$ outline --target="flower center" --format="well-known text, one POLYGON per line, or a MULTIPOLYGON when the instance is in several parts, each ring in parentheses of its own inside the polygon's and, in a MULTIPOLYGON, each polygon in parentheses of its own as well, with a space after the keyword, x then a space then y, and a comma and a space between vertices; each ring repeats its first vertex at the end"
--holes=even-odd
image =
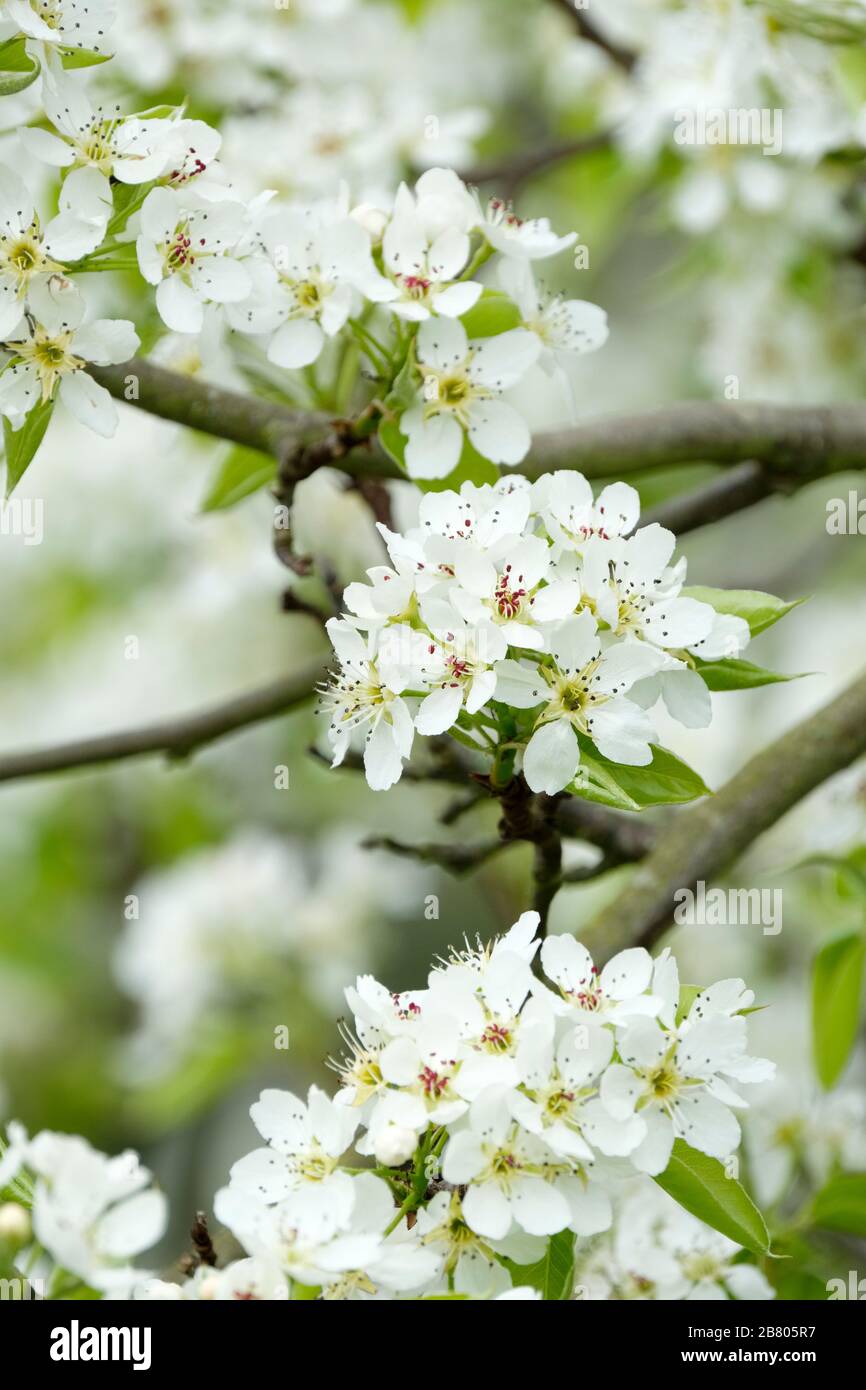
POLYGON ((39 329, 32 340, 11 345, 22 361, 32 364, 36 369, 42 388, 42 400, 47 401, 53 397, 55 387, 60 377, 83 368, 85 362, 71 352, 72 332, 68 332, 52 337, 39 329))
POLYGON ((507 620, 515 619, 520 613, 528 591, 524 584, 524 577, 521 573, 515 579, 512 575, 512 565, 507 565, 504 574, 499 577, 494 594, 494 603, 501 617, 507 620))

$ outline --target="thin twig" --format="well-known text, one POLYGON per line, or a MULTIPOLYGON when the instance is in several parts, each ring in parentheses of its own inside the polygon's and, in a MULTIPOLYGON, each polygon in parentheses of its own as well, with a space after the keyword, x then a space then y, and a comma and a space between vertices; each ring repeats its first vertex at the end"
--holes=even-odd
POLYGON ((631 72, 637 61, 637 55, 615 43, 606 37, 589 17, 585 8, 579 8, 570 0, 555 0, 559 8, 567 12, 574 23, 581 38, 592 43, 603 51, 619 66, 627 72, 631 72))
POLYGON ((507 846, 502 840, 493 840, 474 845, 427 844, 411 845, 386 836, 372 836, 364 840, 363 847, 372 850, 385 850, 398 856, 436 865, 457 876, 461 876, 479 867, 495 854, 507 846))
POLYGON ((497 160, 469 168, 461 174, 466 183, 473 185, 494 184, 501 187, 501 191, 511 196, 522 183, 551 166, 571 159, 583 157, 610 147, 612 140, 612 131, 604 130, 591 134, 553 142, 497 160))
POLYGON ((316 682, 324 673, 323 664, 316 663, 307 666, 299 673, 201 712, 172 718, 153 725, 71 741, 61 745, 15 753, 0 754, 0 782, 10 781, 86 768, 152 754, 163 754, 174 760, 183 759, 205 745, 258 723, 284 714, 311 699, 316 682))
POLYGON ((659 523, 679 536, 726 518, 754 505, 779 491, 770 475, 756 461, 747 461, 698 489, 669 499, 644 513, 640 525, 659 523))

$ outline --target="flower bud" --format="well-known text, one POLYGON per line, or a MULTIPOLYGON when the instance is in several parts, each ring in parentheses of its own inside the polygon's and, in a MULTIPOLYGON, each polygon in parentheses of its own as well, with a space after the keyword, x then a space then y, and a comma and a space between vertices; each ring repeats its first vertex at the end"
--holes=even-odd
POLYGON ((350 217, 361 225, 368 234, 374 244, 381 241, 388 219, 387 213, 369 204, 360 204, 350 212, 350 217))
POLYGON ((32 1229, 29 1212, 21 1205, 10 1202, 0 1206, 0 1242, 7 1244, 19 1249, 28 1243, 31 1237, 32 1229))
POLYGON ((210 1301, 216 1299, 220 1288, 220 1281, 218 1275, 214 1273, 203 1278, 199 1286, 199 1299, 205 1301, 210 1301))
POLYGON ((377 1136, 374 1149, 376 1160, 387 1167, 396 1167, 408 1161, 413 1155, 417 1146, 417 1136, 413 1131, 391 1123, 377 1136))

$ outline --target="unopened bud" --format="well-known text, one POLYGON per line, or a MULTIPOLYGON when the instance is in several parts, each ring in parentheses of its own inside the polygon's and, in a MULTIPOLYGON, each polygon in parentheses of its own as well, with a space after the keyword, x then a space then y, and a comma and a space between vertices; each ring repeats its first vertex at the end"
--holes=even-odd
POLYGON ((388 1167, 396 1167, 408 1161, 414 1154, 417 1144, 417 1137, 413 1131, 394 1124, 388 1124, 376 1139, 374 1150, 377 1161, 388 1167))
POLYGON ((368 234, 374 244, 381 240, 389 218, 385 212, 369 204, 360 204, 350 212, 350 217, 361 225, 368 234))
POLYGON ((202 1279, 199 1288, 199 1299, 206 1301, 210 1301, 216 1299, 220 1285, 219 1277, 215 1274, 211 1274, 202 1279))
POLYGON ((0 1205, 0 1241, 13 1245, 17 1248, 24 1246, 30 1240, 32 1229, 29 1212, 21 1205, 12 1202, 0 1205))

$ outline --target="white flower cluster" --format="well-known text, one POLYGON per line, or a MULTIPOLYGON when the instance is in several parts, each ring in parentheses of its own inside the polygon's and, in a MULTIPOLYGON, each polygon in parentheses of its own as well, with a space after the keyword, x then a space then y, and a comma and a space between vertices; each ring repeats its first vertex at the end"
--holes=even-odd
POLYGON ((355 730, 365 729, 364 763, 371 788, 385 789, 398 780, 416 734, 439 735, 447 731, 495 754, 504 743, 522 751, 525 780, 534 791, 556 794, 573 782, 579 770, 582 738, 615 764, 649 765, 656 733, 646 711, 661 696, 672 716, 688 727, 705 727, 711 720, 710 696, 695 661, 736 657, 750 640, 748 622, 683 594, 687 561, 673 561, 675 535, 656 523, 637 530, 640 502, 636 490, 623 482, 609 485, 595 498, 584 476, 566 469, 530 482, 516 475, 492 485, 464 484, 459 492, 429 493, 421 500, 418 526, 401 536, 380 525, 392 564, 368 570, 371 584, 352 583, 344 593, 348 614, 327 624, 341 667, 323 693, 336 765, 343 760, 355 730), (507 707, 513 726, 506 735, 494 703, 507 707))
POLYGON ((265 1091, 251 1113, 266 1145, 234 1164, 229 1185, 216 1198, 215 1211, 259 1264, 338 1298, 457 1290, 475 1297, 493 1296, 509 1286, 503 1259, 529 1264, 543 1252, 542 1239, 565 1230, 589 1237, 611 1225, 611 1192, 625 1170, 659 1173, 666 1167, 676 1135, 716 1157, 728 1157, 739 1141, 739 1126, 728 1105, 744 1104, 733 1085, 767 1078, 773 1066, 746 1056, 746 1009, 754 998, 741 981, 723 981, 701 994, 678 1022, 679 985, 676 964, 666 950, 654 963, 644 949, 623 951, 598 974, 584 948, 572 938, 550 938, 540 949, 549 985, 532 975, 537 915, 528 912, 490 949, 466 949, 432 969, 426 989, 395 994, 369 976, 346 993, 354 1018, 350 1055, 337 1064, 342 1083, 333 1101, 314 1086, 306 1102, 287 1092, 265 1091), (349 1171, 340 1162, 353 1141, 357 1153, 376 1159, 377 1173, 349 1171))
POLYGON ((737 1259, 741 1246, 694 1218, 653 1183, 639 1180, 617 1205, 612 1229, 577 1266, 575 1297, 592 1301, 720 1301, 731 1298, 740 1301, 763 1301, 775 1298, 775 1292, 760 1268, 737 1259))
POLYGON ((18 1223, 8 1222, 10 1231, 20 1231, 17 1267, 49 1297, 60 1297, 83 1286, 115 1299, 127 1298, 146 1273, 129 1262, 160 1240, 167 1225, 167 1203, 164 1195, 151 1186, 151 1175, 131 1150, 110 1159, 81 1138, 44 1130, 31 1139, 19 1124, 11 1124, 5 1150, 0 1144, 0 1193, 8 1187, 15 1201, 4 1212, 16 1207, 30 1208, 30 1220, 20 1213, 18 1223))
MULTIPOLYGON (((165 1216, 162 1198, 147 1187, 148 1175, 129 1155, 107 1161, 80 1140, 45 1134, 29 1142, 19 1126, 10 1126, 10 1144, 0 1159, 0 1192, 11 1184, 15 1201, 32 1206, 35 1236, 58 1265, 88 1286, 121 1297, 134 1286, 139 1297, 155 1299, 287 1298, 293 1285, 314 1286, 330 1299, 416 1297, 447 1293, 479 1298, 513 1295, 520 1269, 540 1258, 548 1238, 563 1232, 590 1238, 609 1230, 622 1179, 665 1170, 676 1138, 715 1158, 729 1158, 741 1135, 731 1107, 746 1107, 737 1087, 771 1078, 773 1064, 747 1056, 746 1017, 754 997, 741 980, 722 980, 683 1005, 676 963, 667 949, 654 960, 641 948, 623 951, 598 972, 585 948, 569 936, 537 941, 538 914, 529 912, 489 947, 465 948, 433 967, 425 989, 394 993, 368 975, 345 992, 355 1023, 344 1032, 350 1053, 334 1064, 341 1081, 334 1099, 312 1085, 306 1102, 288 1091, 266 1090, 250 1112, 265 1144, 238 1161, 213 1210, 249 1255, 219 1272, 203 1268, 182 1284, 168 1284, 131 1270, 125 1261, 160 1238, 165 1216), (376 1168, 346 1164, 350 1148, 376 1168), (546 980, 532 973, 538 946, 546 980)), ((727 1267, 728 1243, 702 1233, 695 1247, 727 1267)), ((668 1267, 667 1297, 689 1296, 668 1267)))
POLYGON ((208 334, 228 329, 252 338, 266 369, 309 370, 335 342, 359 344, 389 401, 384 414, 395 431, 389 446, 414 478, 446 478, 470 450, 495 464, 520 462, 530 447, 529 427, 502 395, 537 363, 554 372, 564 355, 595 350, 608 336, 604 311, 584 301, 541 300, 530 265, 571 246, 577 234, 556 237, 545 218, 524 222, 496 199, 486 209, 453 171, 434 167, 383 204, 352 206, 345 187, 336 198, 279 204, 272 189, 245 199, 234 192, 218 159, 220 133, 170 107, 128 116, 96 101, 80 78, 48 52, 42 93, 46 124, 22 129, 19 144, 36 163, 61 172, 60 213, 43 226, 30 190, 12 169, 0 169, 0 312, 0 411, 18 432, 32 411, 60 396, 81 421, 109 437, 116 427, 116 411, 108 393, 85 369, 128 360, 139 339, 127 321, 105 320, 83 326, 87 306, 73 275, 137 267, 153 292, 163 325, 177 334, 201 334, 209 311, 208 334), (467 327, 461 321, 486 295, 513 325, 500 332, 488 313, 467 327), (495 252, 501 253, 500 290, 485 289, 474 273, 495 252))

